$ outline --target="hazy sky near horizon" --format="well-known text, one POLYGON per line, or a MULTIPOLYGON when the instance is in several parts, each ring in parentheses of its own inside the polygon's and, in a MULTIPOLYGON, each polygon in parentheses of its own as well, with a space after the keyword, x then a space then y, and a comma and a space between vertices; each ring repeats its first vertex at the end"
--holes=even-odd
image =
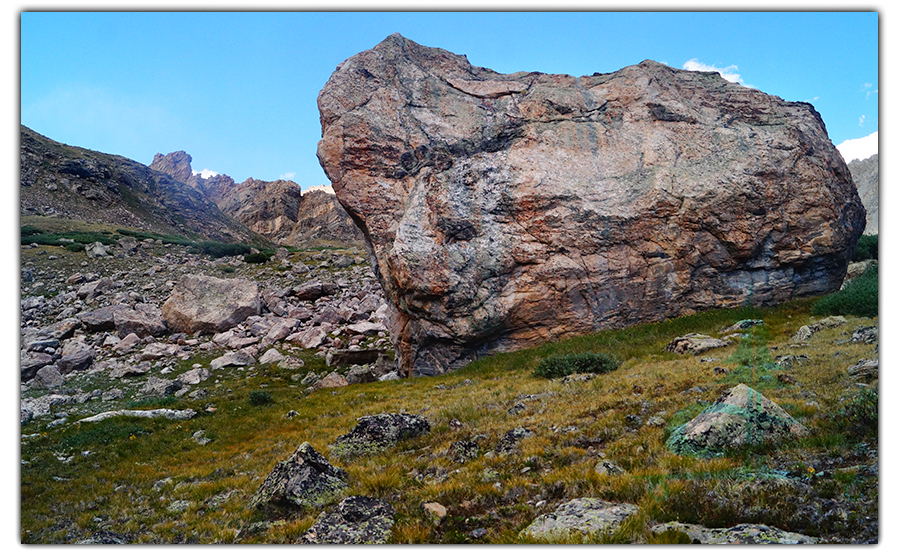
POLYGON ((338 63, 398 32, 418 43, 466 55, 471 63, 501 72, 534 71, 580 75, 611 72, 650 58, 676 68, 720 71, 729 79, 791 101, 810 101, 822 116, 833 144, 869 137, 877 142, 853 142, 844 146, 861 146, 855 157, 866 157, 877 150, 878 112, 878 12, 574 12, 552 13, 518 12, 368 12, 21 12, 21 124, 57 141, 150 163, 155 154, 183 150, 192 155, 194 171, 209 170, 227 174, 236 180, 290 178, 305 187, 328 182, 314 154, 321 135, 316 98, 338 63))

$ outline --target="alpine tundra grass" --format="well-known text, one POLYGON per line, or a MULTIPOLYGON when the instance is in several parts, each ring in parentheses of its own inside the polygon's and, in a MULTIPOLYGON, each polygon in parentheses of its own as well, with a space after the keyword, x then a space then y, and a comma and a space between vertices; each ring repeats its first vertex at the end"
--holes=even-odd
MULTIPOLYGON (((537 517, 576 497, 592 497, 636 504, 640 512, 614 533, 565 538, 571 543, 684 542, 684 534, 651 534, 650 522, 680 521, 714 527, 761 523, 842 543, 864 533, 877 539, 878 476, 864 470, 878 450, 877 431, 847 420, 847 413, 877 427, 877 391, 864 392, 848 379, 847 367, 878 354, 871 344, 836 344, 859 326, 876 324, 877 320, 851 317, 841 328, 820 331, 802 349, 789 348, 790 336, 811 321, 812 298, 769 309, 716 310, 662 322, 559 341, 528 350, 484 358, 454 372, 436 378, 414 378, 306 392, 296 381, 309 371, 329 369, 311 350, 294 353, 306 363, 303 369, 282 372, 275 365, 219 370, 200 385, 209 395, 200 401, 166 398, 165 407, 199 411, 191 420, 115 418, 96 423, 78 423, 74 415, 55 427, 23 425, 21 449, 21 538, 24 543, 67 543, 110 531, 138 543, 295 543, 322 510, 250 510, 245 505, 274 465, 306 441, 349 474, 347 495, 368 495, 388 500, 397 511, 391 543, 515 543, 538 542, 519 533, 537 517), (764 321, 766 336, 755 340, 773 356, 801 353, 810 358, 785 371, 749 368, 741 379, 752 386, 768 373, 763 391, 809 429, 810 436, 779 446, 742 449, 711 459, 674 455, 664 444, 671 430, 694 416, 735 383, 731 373, 716 373, 714 367, 735 368, 736 344, 697 357, 663 352, 668 340, 691 331, 710 334, 748 317, 764 321), (402 411, 425 416, 432 424, 431 432, 377 454, 342 460, 328 454, 337 437, 350 431, 361 416, 402 411), (604 353, 623 363, 608 373, 545 380, 532 374, 546 357, 587 352, 604 353), (519 426, 534 432, 509 455, 494 450, 503 433, 519 426), (446 454, 454 441, 478 441, 477 457, 460 465, 446 454), (441 502, 449 512, 439 524, 422 509, 423 502, 441 502), (600 472, 596 467, 603 461, 614 463, 621 472, 600 472), (201 446, 193 436, 200 430, 209 441, 201 446)), ((130 408, 158 408, 163 402, 134 400, 130 408)))

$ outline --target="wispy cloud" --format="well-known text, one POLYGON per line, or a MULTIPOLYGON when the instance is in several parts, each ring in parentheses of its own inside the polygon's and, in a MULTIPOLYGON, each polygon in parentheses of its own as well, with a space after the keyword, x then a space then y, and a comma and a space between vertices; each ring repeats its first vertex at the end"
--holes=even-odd
POLYGON ((294 172, 289 172, 279 175, 279 179, 286 180, 292 180, 296 177, 296 173, 294 172))
POLYGON ((206 179, 210 177, 219 175, 219 173, 218 172, 207 169, 203 169, 202 171, 194 171, 193 174, 196 175, 200 175, 202 179, 206 179))
POLYGON ((701 62, 696 57, 684 63, 682 68, 691 71, 716 72, 720 74, 725 80, 747 86, 739 74, 737 65, 730 65, 723 68, 701 62))
POLYGON ((872 95, 878 95, 878 88, 873 89, 873 84, 866 82, 861 85, 860 88, 861 91, 865 91, 866 100, 869 100, 872 95))
POLYGON ((861 115, 859 118, 859 125, 861 128, 864 124, 866 119, 866 115, 861 115))
POLYGON ((836 146, 844 159, 848 163, 853 160, 858 159, 862 160, 878 153, 878 132, 876 131, 871 134, 862 138, 845 140, 836 146))

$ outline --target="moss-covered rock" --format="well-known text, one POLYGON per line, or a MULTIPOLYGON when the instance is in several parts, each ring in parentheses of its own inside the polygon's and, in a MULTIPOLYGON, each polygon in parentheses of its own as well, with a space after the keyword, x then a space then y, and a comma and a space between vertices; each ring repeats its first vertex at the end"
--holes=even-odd
POLYGON ((344 470, 333 466, 307 442, 303 442, 289 459, 277 463, 250 501, 251 507, 262 507, 268 504, 280 506, 312 507, 322 506, 336 499, 347 487, 346 480, 348 475, 344 470))
POLYGON ((748 386, 741 384, 727 391, 722 397, 696 417, 673 431, 666 444, 673 452, 684 455, 710 456, 722 453, 726 449, 768 443, 778 443, 787 439, 806 435, 807 430, 779 406, 748 386))
POLYGON ((360 418, 358 423, 351 432, 337 438, 335 443, 331 448, 332 454, 337 457, 349 457, 377 453, 395 445, 400 441, 421 436, 430 432, 430 424, 424 417, 405 413, 385 413, 360 418))
POLYGON ((343 500, 333 509, 320 515, 314 524, 300 539, 300 543, 317 544, 382 544, 387 542, 391 535, 395 510, 389 503, 379 499, 362 496, 351 496, 343 500))
POLYGON ((671 522, 652 527, 652 533, 659 534, 669 531, 675 531, 687 534, 692 543, 699 544, 817 544, 819 539, 798 533, 790 532, 766 525, 750 524, 742 524, 727 528, 709 528, 698 525, 675 522, 671 522))

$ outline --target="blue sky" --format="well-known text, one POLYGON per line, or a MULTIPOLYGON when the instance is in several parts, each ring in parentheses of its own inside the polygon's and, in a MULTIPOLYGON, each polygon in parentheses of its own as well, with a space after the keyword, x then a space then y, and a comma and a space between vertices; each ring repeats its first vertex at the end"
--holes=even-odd
POLYGON ((822 115, 834 145, 878 132, 878 13, 872 12, 763 13, 759 12, 532 13, 510 12, 488 13, 166 13, 66 13, 22 12, 21 17, 21 123, 54 140, 150 163, 155 154, 184 150, 192 155, 194 171, 206 169, 230 175, 239 182, 251 177, 266 180, 289 178, 305 187, 328 182, 314 154, 321 134, 316 96, 338 63, 397 32, 419 43, 466 55, 471 63, 505 73, 523 70, 578 75, 614 71, 650 58, 676 68, 719 69, 735 81, 791 101, 810 101, 822 115))

